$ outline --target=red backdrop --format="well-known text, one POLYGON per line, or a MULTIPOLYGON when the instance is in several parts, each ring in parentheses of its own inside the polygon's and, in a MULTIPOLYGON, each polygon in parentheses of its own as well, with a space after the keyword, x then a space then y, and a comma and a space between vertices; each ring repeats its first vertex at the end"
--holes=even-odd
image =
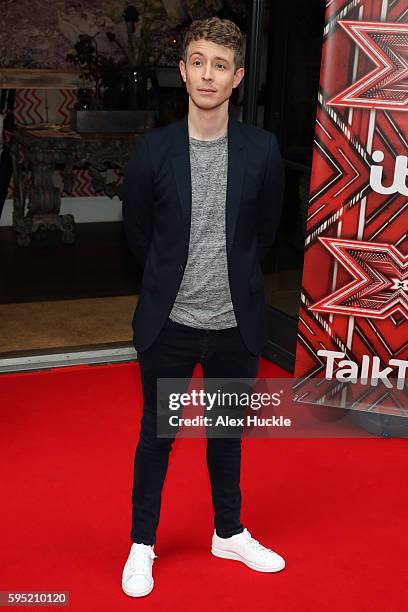
MULTIPOLYGON (((407 175, 408 101, 408 2, 385 0, 327 0, 326 19, 315 131, 315 138, 297 347, 295 376, 301 378, 368 378, 389 378, 393 387, 393 376, 401 382, 405 377, 408 364, 408 198, 407 175)), ((402 415, 407 407, 405 393, 396 393, 380 380, 378 389, 389 395, 386 405, 392 402, 402 415)))

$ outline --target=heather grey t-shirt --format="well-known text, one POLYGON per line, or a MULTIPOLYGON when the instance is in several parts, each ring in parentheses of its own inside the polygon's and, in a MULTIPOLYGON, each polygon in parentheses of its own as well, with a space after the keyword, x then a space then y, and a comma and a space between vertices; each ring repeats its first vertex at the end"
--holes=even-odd
POLYGON ((230 293, 228 274, 226 248, 225 212, 227 183, 228 151, 228 130, 223 136, 211 141, 199 140, 189 136, 192 195, 191 225, 188 258, 180 288, 170 315, 172 320, 182 324, 201 329, 224 329, 237 326, 230 293))

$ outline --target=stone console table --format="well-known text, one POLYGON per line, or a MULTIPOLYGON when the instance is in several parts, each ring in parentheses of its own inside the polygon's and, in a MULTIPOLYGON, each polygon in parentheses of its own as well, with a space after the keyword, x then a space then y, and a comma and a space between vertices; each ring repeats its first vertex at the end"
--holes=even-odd
POLYGON ((107 182, 103 172, 109 168, 118 168, 122 171, 130 156, 135 134, 120 133, 79 134, 67 126, 45 126, 17 126, 14 132, 11 147, 15 191, 13 213, 13 228, 17 235, 17 243, 21 246, 28 246, 30 242, 30 235, 41 227, 53 230, 57 229, 62 231, 62 240, 68 244, 75 241, 74 219, 70 214, 60 215, 61 200, 59 189, 54 185, 53 176, 56 166, 62 167, 64 190, 69 195, 72 191, 73 168, 89 167, 95 191, 100 191, 111 197, 118 195, 121 199, 121 185, 107 182), (31 173, 31 185, 28 187, 28 178, 31 173))

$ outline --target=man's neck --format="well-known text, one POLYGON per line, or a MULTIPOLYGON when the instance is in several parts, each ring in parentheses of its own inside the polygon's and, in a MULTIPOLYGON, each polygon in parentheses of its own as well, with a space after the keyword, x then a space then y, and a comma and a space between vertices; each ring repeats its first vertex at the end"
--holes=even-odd
POLYGON ((228 111, 227 107, 221 114, 220 109, 216 109, 209 111, 203 111, 200 109, 190 107, 188 114, 188 131, 190 137, 201 140, 214 140, 224 135, 228 127, 228 111))

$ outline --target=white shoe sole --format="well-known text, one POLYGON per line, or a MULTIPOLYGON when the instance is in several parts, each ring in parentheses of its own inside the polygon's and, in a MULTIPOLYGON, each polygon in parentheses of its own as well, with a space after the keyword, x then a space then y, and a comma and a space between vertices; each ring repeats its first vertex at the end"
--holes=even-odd
POLYGON ((280 565, 273 568, 265 568, 264 566, 260 566, 244 558, 239 554, 234 552, 216 548, 217 547, 212 546, 211 552, 215 556, 226 559, 230 559, 239 561, 243 563, 252 569, 262 572, 277 572, 283 570, 285 567, 285 561, 280 565))
POLYGON ((125 594, 131 597, 140 597, 148 595, 153 589, 154 585, 154 579, 150 587, 148 587, 145 591, 141 592, 133 592, 126 590, 122 582, 122 589, 125 594))

